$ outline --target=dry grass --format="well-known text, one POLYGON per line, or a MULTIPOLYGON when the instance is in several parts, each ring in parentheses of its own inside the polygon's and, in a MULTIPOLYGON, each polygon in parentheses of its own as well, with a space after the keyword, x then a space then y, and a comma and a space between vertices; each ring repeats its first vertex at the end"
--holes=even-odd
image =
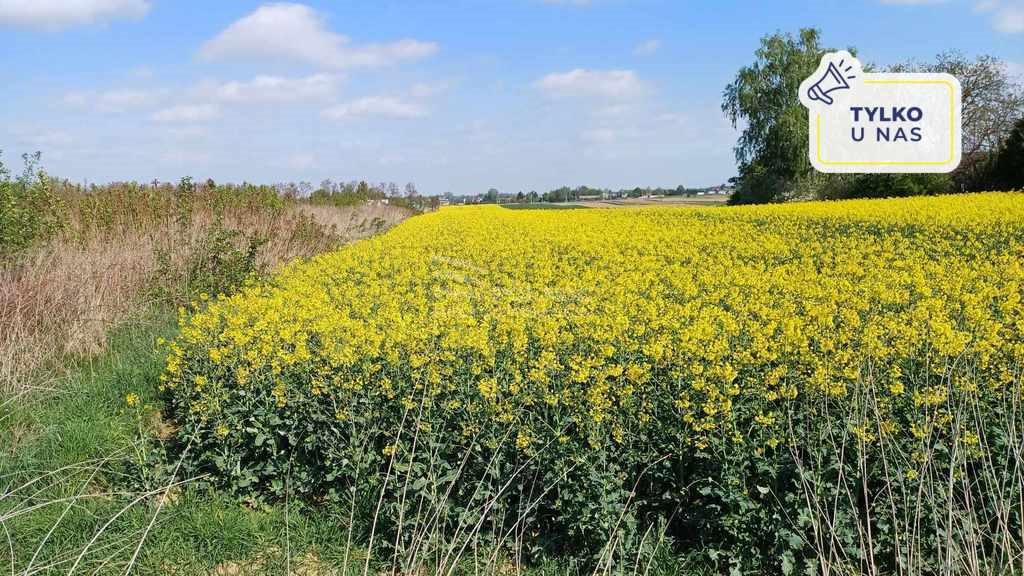
POLYGON ((72 358, 99 352, 110 327, 151 304, 153 282, 157 282, 157 251, 162 250, 173 262, 187 260, 190 251, 218 220, 227 228, 267 239, 257 255, 260 268, 270 270, 295 257, 306 257, 377 232, 399 222, 411 213, 402 208, 374 203, 351 207, 324 206, 266 196, 265 188, 248 198, 245 190, 216 195, 200 189, 188 198, 187 206, 174 196, 174 188, 111 186, 96 192, 64 191, 62 197, 68 212, 68 223, 56 237, 12 262, 0 262, 0 404, 40 388, 50 388, 72 358))

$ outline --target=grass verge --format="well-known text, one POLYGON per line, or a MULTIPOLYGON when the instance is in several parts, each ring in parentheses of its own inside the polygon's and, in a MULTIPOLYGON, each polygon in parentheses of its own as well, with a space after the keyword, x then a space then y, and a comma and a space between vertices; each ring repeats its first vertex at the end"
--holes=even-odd
POLYGON ((137 574, 332 574, 327 565, 344 556, 344 525, 328 511, 315 515, 283 505, 252 507, 184 482, 171 488, 139 486, 138 467, 148 461, 140 438, 162 433, 156 384, 162 360, 154 347, 155 338, 172 336, 176 328, 172 313, 154 312, 114 330, 102 355, 78 361, 59 393, 16 410, 9 404, 0 413, 0 444, 5 452, 0 460, 0 565, 20 574, 70 573, 124 574, 130 567, 137 574))

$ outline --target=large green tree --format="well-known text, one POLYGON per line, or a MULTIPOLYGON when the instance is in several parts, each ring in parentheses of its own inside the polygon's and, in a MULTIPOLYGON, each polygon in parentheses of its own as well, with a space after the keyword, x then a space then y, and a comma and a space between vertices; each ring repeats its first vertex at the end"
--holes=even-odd
POLYGON ((802 181, 815 178, 807 155, 808 113, 799 101, 798 90, 800 83, 816 69, 823 54, 832 50, 821 46, 820 33, 816 28, 801 29, 798 35, 777 33, 764 37, 755 55, 755 63, 740 69, 735 78, 724 90, 722 109, 735 127, 744 126, 735 150, 739 174, 733 201, 737 203, 776 202, 797 196, 809 188, 802 181))

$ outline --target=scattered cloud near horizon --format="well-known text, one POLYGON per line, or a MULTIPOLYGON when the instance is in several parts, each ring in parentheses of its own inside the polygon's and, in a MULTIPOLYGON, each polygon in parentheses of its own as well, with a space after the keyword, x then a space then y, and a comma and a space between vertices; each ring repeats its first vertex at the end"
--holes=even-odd
POLYGON ((220 117, 220 112, 219 108, 211 104, 195 104, 193 105, 177 105, 162 109, 153 114, 152 118, 155 122, 162 123, 200 123, 209 121, 220 117))
POLYGON ((997 31, 1008 34, 1024 33, 1024 0, 983 0, 976 4, 976 10, 982 13, 989 14, 992 20, 993 28, 997 31))
POLYGON ((357 99, 325 109, 322 113, 322 117, 333 120, 346 120, 356 118, 374 117, 400 119, 420 118, 426 116, 426 110, 418 104, 405 101, 397 97, 387 96, 372 96, 357 99))
MULTIPOLYGON (((993 29, 998 32, 1006 34, 1013 34, 1024 33, 1024 0, 973 0, 973 8, 974 12, 988 15, 993 29)), ((927 6, 950 5, 956 3, 949 0, 879 0, 880 4, 889 5, 914 6, 927 6)))
POLYGON ((163 91, 136 89, 113 89, 100 91, 90 90, 73 90, 65 93, 63 97, 63 103, 70 108, 80 110, 93 111, 106 114, 124 113, 145 108, 156 103, 163 94, 163 91))
POLYGON ((19 128, 15 128, 10 131, 20 143, 32 146, 47 147, 64 147, 73 143, 74 139, 70 134, 63 130, 46 130, 19 128))
POLYGON ((578 6, 578 7, 589 6, 592 4, 592 0, 542 0, 543 4, 578 6))
POLYGON ((646 56, 654 54, 660 49, 661 43, 659 39, 649 39, 637 45, 634 49, 634 54, 646 56))
POLYGON ((72 26, 88 24, 118 19, 138 19, 144 17, 151 8, 150 0, 0 0, 0 24, 5 24, 52 30, 57 30, 72 26))
POLYGON ((202 82, 193 92, 199 98, 210 99, 227 103, 289 103, 330 99, 337 93, 342 77, 334 74, 319 73, 308 76, 295 78, 267 75, 258 75, 247 81, 230 81, 221 83, 209 81, 202 82))
POLYGON ((534 86, 547 95, 553 97, 580 96, 594 96, 606 98, 620 99, 637 97, 649 92, 648 86, 642 82, 633 70, 592 70, 577 68, 567 72, 547 74, 535 82, 534 86))
POLYGON ((881 4, 900 5, 923 5, 942 4, 947 2, 949 0, 880 0, 881 4))

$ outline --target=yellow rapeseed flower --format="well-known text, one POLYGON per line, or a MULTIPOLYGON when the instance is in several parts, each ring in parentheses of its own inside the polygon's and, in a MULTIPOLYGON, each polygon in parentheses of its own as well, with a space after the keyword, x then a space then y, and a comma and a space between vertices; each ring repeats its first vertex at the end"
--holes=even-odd
POLYGON ((367 406, 414 411, 443 410, 464 420, 455 429, 473 435, 489 425, 504 431, 529 425, 530 437, 515 436, 516 445, 564 438, 621 440, 651 426, 678 427, 684 440, 701 449, 740 430, 757 436, 754 445, 776 447, 791 403, 819 400, 853 407, 868 391, 881 412, 864 421, 861 415, 842 423, 866 442, 897 434, 920 440, 955 426, 946 411, 964 394, 981 403, 1023 385, 1010 367, 1024 364, 1024 302, 1020 296, 1024 280, 1024 195, 1017 193, 986 194, 718 208, 651 208, 620 210, 517 211, 494 206, 448 208, 412 218, 385 234, 283 268, 269 284, 249 283, 235 295, 210 299, 192 315, 180 309, 181 336, 169 343, 161 385, 184 405, 182 412, 212 416, 235 391, 263 391, 280 411, 310 401, 334 414, 337 407, 367 406))

